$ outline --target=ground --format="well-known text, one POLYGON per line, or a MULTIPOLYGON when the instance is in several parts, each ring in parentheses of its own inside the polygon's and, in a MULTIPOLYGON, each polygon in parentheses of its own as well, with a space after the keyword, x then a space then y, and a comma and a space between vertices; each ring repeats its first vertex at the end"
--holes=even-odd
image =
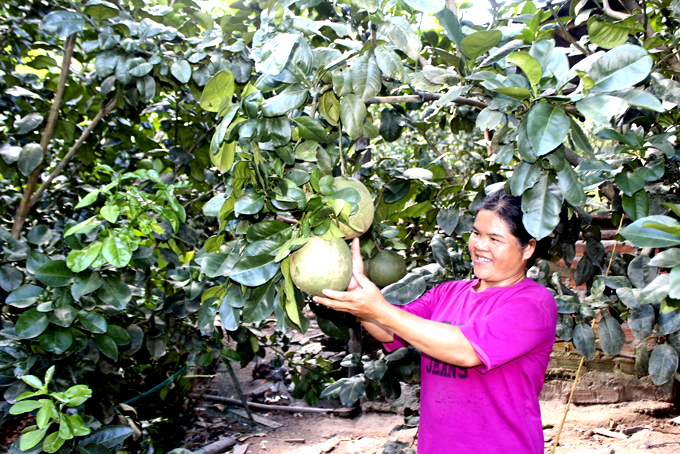
MULTIPOLYGON (((262 426, 253 429, 255 436, 235 436, 242 440, 231 452, 239 453, 296 454, 346 453, 351 454, 383 454, 385 443, 395 440, 412 444, 416 429, 400 431, 390 435, 391 430, 404 422, 403 417, 393 412, 366 411, 353 418, 343 418, 332 415, 297 414, 280 412, 257 412, 257 414, 282 424, 280 428, 272 429, 262 426)), ((648 401, 603 405, 571 406, 555 454, 579 453, 586 454, 643 454, 677 454, 680 450, 680 424, 671 422, 680 412, 671 404, 648 401), (597 429, 604 429, 627 437, 623 440, 596 434, 597 429), (625 429, 634 434, 623 435, 625 429)), ((550 453, 561 420, 566 406, 563 402, 554 400, 541 403, 543 421, 545 425, 545 452, 550 453)), ((210 423, 200 431, 210 430, 210 423)), ((247 431, 246 427, 241 419, 240 425, 247 431)), ((235 434, 224 432, 223 436, 235 434)))

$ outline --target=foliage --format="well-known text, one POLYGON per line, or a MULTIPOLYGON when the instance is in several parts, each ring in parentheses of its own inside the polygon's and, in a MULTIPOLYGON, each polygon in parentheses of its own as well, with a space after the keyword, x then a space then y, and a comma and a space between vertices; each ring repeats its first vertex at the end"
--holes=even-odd
MULTIPOLYGON (((677 368, 679 320, 676 261, 679 157, 676 147, 680 87, 677 82, 678 1, 662 1, 639 8, 641 21, 625 12, 614 15, 577 0, 540 8, 530 1, 495 4, 490 25, 465 23, 442 1, 233 1, 213 18, 194 3, 133 0, 124 4, 93 0, 78 4, 56 0, 27 3, 11 0, 0 5, 0 70, 0 193, 5 203, 0 206, 0 298, 4 299, 0 383, 5 389, 4 414, 29 387, 22 378, 42 375, 56 365, 58 387, 87 386, 93 395, 78 408, 83 421, 96 418, 107 435, 73 435, 109 451, 124 442, 127 450, 146 449, 151 441, 139 436, 138 422, 184 410, 192 383, 181 374, 190 363, 205 366, 225 355, 244 364, 264 353, 259 328, 275 316, 278 330, 307 330, 307 297, 291 284, 289 256, 313 235, 343 237, 339 227, 357 210, 360 195, 353 188, 336 189, 332 179, 342 173, 360 178, 374 195, 374 226, 360 238, 367 259, 381 249, 403 251, 410 273, 383 292, 391 302, 404 305, 444 279, 467 277, 471 273, 465 249, 475 207, 490 189, 503 187, 522 198, 526 229, 546 244, 545 258, 575 268, 575 285, 586 285, 587 295, 582 301, 544 261, 532 270, 532 276, 555 292, 560 314, 558 334, 590 359, 598 342, 590 323, 597 318, 600 348, 615 356, 622 346, 621 323, 626 320, 641 341, 653 336, 659 343, 649 357, 649 372, 657 385, 668 382, 677 368), (645 249, 638 257, 606 252, 594 215, 634 221, 620 233, 645 249), (440 26, 423 31, 419 13, 434 14, 440 26), (587 244, 584 256, 575 265, 575 244, 581 234, 587 244), (160 390, 142 394, 145 404, 126 411, 142 391, 161 385, 160 390), (130 438, 111 425, 116 417, 135 433, 130 438)), ((361 393, 396 393, 391 366, 394 354, 345 362, 365 371, 326 390, 349 403, 361 393)), ((312 306, 324 333, 347 339, 354 319, 312 306)), ((314 403, 332 366, 319 363, 313 375, 297 376, 298 393, 314 403)))

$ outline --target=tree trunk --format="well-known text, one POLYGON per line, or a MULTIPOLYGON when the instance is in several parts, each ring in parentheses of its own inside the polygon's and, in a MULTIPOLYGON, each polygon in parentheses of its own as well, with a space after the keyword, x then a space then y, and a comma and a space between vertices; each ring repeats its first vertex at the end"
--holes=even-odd
POLYGON ((41 138, 40 144, 43 150, 43 156, 40 165, 29 175, 24 192, 15 216, 11 232, 12 236, 16 239, 19 238, 28 213, 32 205, 30 201, 42 169, 42 165, 57 121, 61 103, 69 71, 77 34, 74 33, 66 39, 64 47, 64 52, 61 71, 55 96, 53 100, 45 129, 41 138))

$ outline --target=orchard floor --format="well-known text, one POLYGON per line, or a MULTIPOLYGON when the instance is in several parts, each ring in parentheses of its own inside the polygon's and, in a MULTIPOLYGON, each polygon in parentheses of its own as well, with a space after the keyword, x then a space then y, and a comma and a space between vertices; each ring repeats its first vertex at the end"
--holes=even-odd
MULTIPOLYGON (((390 441, 399 441, 412 445, 416 429, 403 430, 390 435, 390 431, 405 420, 395 413, 365 411, 352 419, 333 416, 271 412, 258 414, 283 425, 274 430, 263 426, 251 429, 241 422, 243 431, 255 436, 241 436, 237 433, 223 433, 242 439, 230 452, 234 453, 301 454, 343 453, 354 454, 386 454, 399 451, 385 450, 384 445, 390 441)), ((680 425, 670 421, 678 416, 678 409, 670 404, 648 401, 605 405, 571 406, 560 439, 556 454, 578 453, 587 454, 640 454, 644 453, 663 454, 676 454, 680 452, 680 425), (638 429, 624 440, 612 438, 594 433, 600 428, 621 434, 623 429, 638 429)), ((559 401, 541 402, 543 422, 553 426, 544 430, 546 454, 550 452, 556 433, 566 405, 559 401)), ((210 430, 210 422, 200 430, 210 430)), ((478 453, 485 453, 484 446, 480 446, 478 453)), ((196 450, 198 446, 188 448, 196 450)))

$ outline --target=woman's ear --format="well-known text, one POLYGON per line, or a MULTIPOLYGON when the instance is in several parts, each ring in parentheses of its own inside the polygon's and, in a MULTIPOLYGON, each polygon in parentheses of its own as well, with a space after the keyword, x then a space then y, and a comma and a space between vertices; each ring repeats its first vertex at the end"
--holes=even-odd
POLYGON ((527 245, 523 250, 522 254, 523 256, 523 260, 529 260, 533 255, 536 249, 537 243, 537 241, 533 238, 532 238, 527 245))

